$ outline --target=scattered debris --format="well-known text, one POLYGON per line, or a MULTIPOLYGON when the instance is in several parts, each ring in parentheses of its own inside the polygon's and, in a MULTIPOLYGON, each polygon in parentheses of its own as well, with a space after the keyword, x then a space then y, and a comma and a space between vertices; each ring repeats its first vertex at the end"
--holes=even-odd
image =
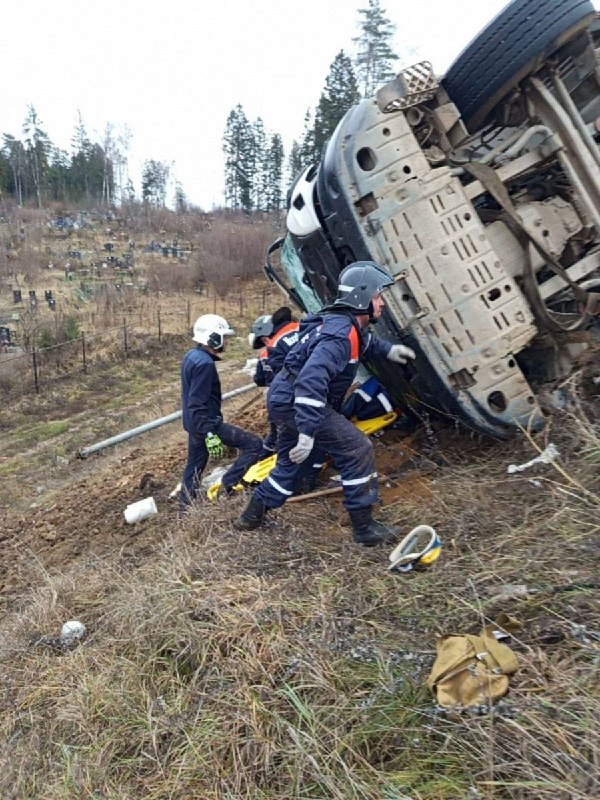
POLYGON ((61 643, 64 647, 71 648, 77 645, 82 640, 86 633, 86 628, 84 624, 77 620, 69 620, 63 624, 61 631, 60 638, 61 643))
POLYGON ((149 497, 128 505, 124 512, 125 518, 128 524, 133 524, 143 520, 152 515, 157 513, 157 507, 153 497, 149 497))
POLYGON ((523 584, 506 584, 500 587, 490 590, 490 599, 497 601, 504 601, 524 599, 528 597, 530 592, 527 586, 523 584))
POLYGON ((557 448, 554 444, 550 443, 537 457, 521 465, 510 464, 507 468, 507 473, 512 474, 523 471, 537 464, 547 464, 551 463, 558 458, 560 454, 557 448))
MULTIPOLYGON (((227 472, 228 466, 224 465, 215 468, 209 473, 204 476, 201 481, 201 488, 207 489, 216 483, 220 482, 224 474, 227 472)), ((180 483, 175 491, 179 492, 181 485, 180 483)))
POLYGON ((245 363, 244 367, 241 368, 240 372, 248 374, 252 376, 255 374, 256 368, 258 362, 258 358, 248 358, 245 363))

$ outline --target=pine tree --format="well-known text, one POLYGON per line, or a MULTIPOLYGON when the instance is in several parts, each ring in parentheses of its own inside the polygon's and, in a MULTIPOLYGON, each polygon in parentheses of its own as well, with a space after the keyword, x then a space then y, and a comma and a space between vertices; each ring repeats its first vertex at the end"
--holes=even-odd
POLYGON ((26 159, 25 150, 23 143, 10 134, 3 134, 3 153, 9 165, 11 172, 12 181, 9 181, 9 191, 15 198, 19 206, 23 206, 26 188, 26 159))
POLYGON ((228 115, 223 141, 223 150, 225 157, 225 206, 234 210, 242 209, 249 213, 252 206, 252 163, 254 146, 251 126, 241 105, 239 103, 228 115))
POLYGON ((67 152, 57 147, 52 147, 50 155, 50 164, 48 174, 48 192, 50 199, 58 201, 66 201, 68 197, 67 189, 68 181, 70 160, 67 152))
POLYGON ((181 214, 185 213, 188 209, 188 200, 181 183, 177 180, 175 183, 175 207, 176 213, 181 214))
POLYGON ((314 116, 311 110, 307 109, 304 120, 304 129, 299 151, 299 156, 301 169, 308 167, 315 163, 319 160, 319 153, 316 148, 315 143, 315 129, 314 116))
POLYGON ((293 140, 288 162, 288 168, 287 183, 291 184, 295 176, 299 173, 302 168, 301 145, 297 140, 293 140))
POLYGON ((42 208, 42 195, 48 171, 48 155, 51 148, 51 144, 48 136, 41 128, 41 122, 33 105, 28 106, 26 119, 23 125, 24 142, 28 171, 30 175, 33 189, 38 207, 42 208))
POLYGON ((72 140, 72 153, 70 175, 70 188, 73 199, 84 199, 89 202, 90 196, 89 161, 92 148, 92 143, 89 137, 80 111, 78 111, 78 120, 72 140))
POLYGON ((252 208, 259 210, 264 210, 266 206, 266 178, 265 173, 267 144, 266 143, 266 135, 263 121, 259 116, 251 126, 251 150, 248 161, 248 168, 252 177, 252 208))
POLYGON ((106 204, 111 204, 114 200, 114 183, 115 161, 118 156, 118 149, 113 130, 113 124, 107 123, 105 127, 102 147, 104 155, 104 159, 102 185, 102 202, 106 204))
POLYGON ((326 143, 331 136, 339 122, 348 110, 360 100, 358 86, 351 59, 341 50, 336 56, 331 65, 322 94, 315 112, 314 131, 313 138, 315 154, 315 161, 321 158, 326 143))
POLYGON ((167 191, 167 183, 170 172, 170 166, 166 163, 151 159, 144 162, 142 174, 142 198, 143 202, 157 208, 161 208, 165 206, 167 191))
POLYGON ((395 31, 395 27, 386 16, 380 4, 380 0, 368 0, 368 7, 357 10, 360 16, 359 27, 362 33, 352 40, 358 45, 358 51, 355 60, 356 73, 361 91, 363 97, 371 97, 380 85, 388 81, 394 77, 395 73, 392 68, 393 61, 397 61, 398 57, 393 51, 391 44, 395 31))
POLYGON ((282 206, 282 186, 284 151, 283 143, 280 134, 272 134, 267 151, 265 167, 264 171, 266 180, 266 203, 265 207, 267 211, 278 211, 282 206))

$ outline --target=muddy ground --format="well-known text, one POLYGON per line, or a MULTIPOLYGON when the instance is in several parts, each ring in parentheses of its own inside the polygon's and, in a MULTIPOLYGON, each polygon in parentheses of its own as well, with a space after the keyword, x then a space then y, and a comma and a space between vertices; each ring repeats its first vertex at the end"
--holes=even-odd
MULTIPOLYGON (((69 389, 62 386, 52 398, 30 399, 26 405, 5 417, 2 424, 5 449, 0 461, 3 476, 0 491, 0 608, 8 609, 43 576, 56 574, 92 557, 125 559, 133 567, 153 557, 158 542, 178 523, 176 503, 169 496, 180 479, 186 458, 186 435, 177 421, 82 459, 78 457, 79 449, 179 408, 178 362, 173 352, 166 358, 150 353, 150 361, 155 382, 144 401, 124 402, 111 410, 103 406, 108 398, 113 399, 115 376, 93 375, 87 397, 77 396, 69 406, 69 389), (23 447, 10 435, 36 417, 45 421, 70 419, 69 429, 59 436, 23 447), (126 523, 123 512, 128 504, 152 494, 159 509, 158 515, 132 526, 126 523)), ((437 479, 455 465, 480 465, 487 459, 526 460, 536 454, 524 437, 504 444, 471 436, 448 426, 435 426, 435 453, 423 429, 410 436, 391 428, 373 438, 381 476, 382 517, 397 522, 404 503, 422 506, 437 479)), ((305 532, 309 536, 348 540, 349 532, 339 494, 287 507, 283 514, 318 520, 318 525, 305 532)), ((257 389, 228 403, 225 416, 262 434, 268 430, 263 396, 257 389)), ((238 360, 221 364, 224 391, 252 382, 238 360)), ((229 524, 245 500, 236 496, 220 524, 229 524)), ((201 506, 201 514, 212 515, 216 508, 207 502, 201 506)), ((591 408, 596 406, 593 382, 589 382, 591 408)), ((134 368, 138 378, 142 368, 139 363, 134 368)))

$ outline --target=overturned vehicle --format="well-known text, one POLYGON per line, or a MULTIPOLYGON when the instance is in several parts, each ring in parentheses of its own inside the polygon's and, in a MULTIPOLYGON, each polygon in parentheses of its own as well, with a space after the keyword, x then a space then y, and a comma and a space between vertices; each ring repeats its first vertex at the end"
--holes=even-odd
POLYGON ((600 20, 590 0, 514 0, 474 39, 439 80, 425 61, 411 67, 344 115, 319 162, 296 177, 288 195, 287 236, 271 246, 265 271, 306 311, 314 311, 334 296, 339 272, 350 262, 368 258, 384 265, 396 283, 385 292, 387 307, 378 334, 409 345, 417 352, 417 361, 405 367, 370 365, 398 402, 418 413, 433 410, 481 432, 505 438, 518 426, 540 427, 544 419, 542 394, 574 370, 583 351, 597 342, 600 329, 600 20))

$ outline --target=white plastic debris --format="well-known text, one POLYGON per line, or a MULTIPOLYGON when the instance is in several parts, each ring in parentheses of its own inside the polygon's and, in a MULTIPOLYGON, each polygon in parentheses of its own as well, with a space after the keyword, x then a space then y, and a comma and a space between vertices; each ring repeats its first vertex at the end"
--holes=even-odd
POLYGON ((153 497, 148 497, 127 506, 124 512, 125 519, 128 524, 133 524, 141 521, 152 515, 157 514, 157 507, 153 497))
POLYGON ((507 473, 512 474, 523 471, 537 464, 547 464, 551 463, 558 458, 560 454, 557 448, 554 444, 550 443, 537 457, 521 465, 510 464, 507 468, 507 473))
POLYGON ((257 362, 258 364, 258 358, 248 358, 244 367, 239 371, 253 376, 256 370, 257 362))
POLYGON ((227 470, 229 466, 219 466, 214 469, 208 474, 203 477, 201 481, 201 487, 206 490, 216 483, 219 483, 227 470))
POLYGON ((84 624, 77 620, 69 620, 63 624, 61 631, 60 638, 63 645, 72 645, 81 640, 84 636, 86 632, 86 628, 84 624))
POLYGON ((177 497, 179 494, 182 486, 181 482, 179 482, 174 489, 174 490, 169 493, 169 499, 173 499, 177 497))

